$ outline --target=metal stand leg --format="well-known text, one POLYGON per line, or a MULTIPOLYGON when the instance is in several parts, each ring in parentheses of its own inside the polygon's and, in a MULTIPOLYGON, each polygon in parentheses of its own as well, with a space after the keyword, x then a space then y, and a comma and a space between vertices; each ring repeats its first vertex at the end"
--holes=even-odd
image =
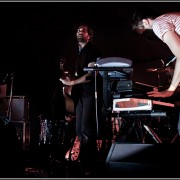
MULTIPOLYGON (((129 135, 133 132, 134 132, 137 138, 138 143, 139 142, 143 142, 143 132, 141 120, 135 118, 132 123, 131 127, 130 127, 125 135, 120 135, 120 141, 123 142, 127 139, 128 135, 129 135)), ((121 127, 120 129, 120 133, 122 128, 122 131, 124 127, 121 127)))
POLYGON ((152 129, 148 126, 147 125, 143 125, 144 127, 147 131, 153 138, 157 143, 162 143, 162 141, 161 140, 153 130, 154 129, 152 129))
POLYGON ((172 140, 171 139, 170 143, 174 143, 177 138, 179 137, 179 133, 176 133, 172 140))

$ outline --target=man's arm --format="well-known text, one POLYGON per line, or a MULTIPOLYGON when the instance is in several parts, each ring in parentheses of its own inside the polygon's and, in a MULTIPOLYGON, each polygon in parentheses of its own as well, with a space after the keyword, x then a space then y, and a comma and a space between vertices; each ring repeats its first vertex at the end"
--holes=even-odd
POLYGON ((176 59, 174 72, 171 83, 170 88, 169 86, 168 91, 175 91, 180 82, 180 39, 177 34, 173 31, 168 31, 170 32, 165 33, 163 38, 165 43, 167 44, 173 54, 175 55, 176 59))
MULTIPOLYGON (((60 80, 63 84, 67 85, 71 85, 69 86, 73 85, 77 85, 78 84, 90 82, 90 80, 88 80, 88 76, 89 78, 92 74, 92 72, 89 72, 85 74, 85 75, 74 80, 70 80, 70 78, 66 77, 68 78, 64 79, 60 78, 60 80)), ((88 67, 94 67, 95 62, 92 62, 88 64, 88 67)))
POLYGON ((151 97, 163 97, 163 98, 172 96, 173 94, 180 82, 180 39, 177 34, 173 31, 169 31, 165 33, 163 37, 163 40, 167 45, 173 54, 175 55, 176 59, 174 71, 170 86, 166 91, 158 92, 150 92, 147 94, 151 97))

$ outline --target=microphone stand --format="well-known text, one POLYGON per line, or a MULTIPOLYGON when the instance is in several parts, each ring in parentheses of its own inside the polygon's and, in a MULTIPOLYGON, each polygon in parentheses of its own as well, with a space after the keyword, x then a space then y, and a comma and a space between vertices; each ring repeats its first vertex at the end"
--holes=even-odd
MULTIPOLYGON (((97 103, 98 105, 97 100, 97 71, 107 71, 105 72, 110 71, 116 71, 114 70, 118 71, 117 70, 122 72, 126 74, 128 74, 129 71, 132 71, 132 68, 130 68, 124 67, 126 68, 120 67, 98 67, 96 63, 94 67, 89 67, 82 69, 85 71, 94 71, 95 73, 95 108, 96 118, 97 130, 97 134, 99 137, 99 132, 98 121, 98 117, 97 110, 98 112, 97 103)), ((107 76, 107 73, 106 74, 107 76)))
POLYGON ((98 115, 97 111, 98 113, 98 108, 97 95, 97 71, 94 71, 95 77, 95 106, 96 120, 97 133, 97 137, 99 137, 99 130, 98 119, 98 115))
POLYGON ((12 104, 13 90, 14 77, 14 73, 11 73, 11 80, 10 93, 9 101, 8 106, 7 114, 6 115, 11 122, 12 107, 12 104))
POLYGON ((95 66, 92 68, 89 67, 87 68, 82 69, 85 71, 94 71, 95 81, 95 110, 96 124, 97 132, 97 136, 99 139, 99 132, 98 117, 98 109, 97 94, 97 73, 98 69, 96 63, 95 66))

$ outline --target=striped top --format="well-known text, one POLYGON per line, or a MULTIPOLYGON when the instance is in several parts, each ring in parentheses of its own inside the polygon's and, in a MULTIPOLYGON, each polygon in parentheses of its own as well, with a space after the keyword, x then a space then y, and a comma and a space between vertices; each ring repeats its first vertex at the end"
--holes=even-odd
POLYGON ((180 12, 174 12, 172 13, 167 13, 160 16, 156 18, 153 22, 153 23, 152 27, 155 34, 163 41, 163 35, 168 31, 175 31, 178 35, 180 38, 180 12))

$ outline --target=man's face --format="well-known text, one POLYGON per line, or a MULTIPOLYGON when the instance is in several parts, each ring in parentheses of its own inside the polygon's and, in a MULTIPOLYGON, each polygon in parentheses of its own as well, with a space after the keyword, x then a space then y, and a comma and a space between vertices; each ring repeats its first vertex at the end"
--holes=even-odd
POLYGON ((87 26, 81 26, 79 27, 78 28, 76 34, 76 35, 78 42, 88 42, 90 38, 90 35, 88 34, 88 30, 87 26))

